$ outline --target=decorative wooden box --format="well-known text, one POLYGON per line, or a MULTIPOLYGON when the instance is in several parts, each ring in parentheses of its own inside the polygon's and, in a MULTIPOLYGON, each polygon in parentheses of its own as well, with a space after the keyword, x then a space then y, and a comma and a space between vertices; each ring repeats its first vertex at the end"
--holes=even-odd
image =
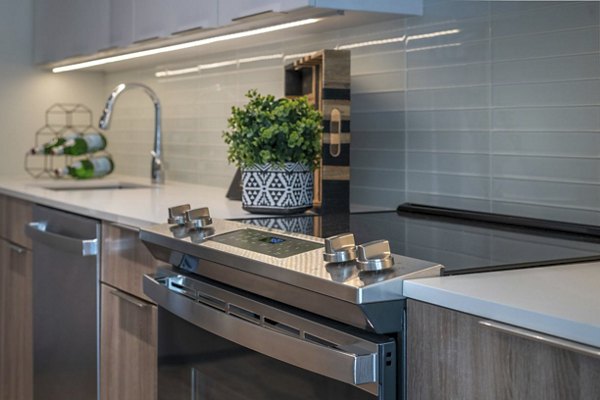
POLYGON ((304 57, 285 67, 285 97, 306 96, 323 115, 324 134, 322 141, 322 150, 321 167, 315 171, 313 207, 319 212, 326 213, 349 212, 350 148, 350 107, 351 103, 350 58, 350 50, 322 50, 304 57))

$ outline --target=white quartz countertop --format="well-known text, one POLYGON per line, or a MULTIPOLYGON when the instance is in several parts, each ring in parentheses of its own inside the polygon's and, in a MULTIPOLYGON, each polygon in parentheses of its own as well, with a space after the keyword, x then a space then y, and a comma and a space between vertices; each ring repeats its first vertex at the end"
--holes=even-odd
POLYGON ((152 185, 149 178, 111 175, 103 179, 80 181, 65 179, 60 180, 24 178, 20 179, 0 177, 0 193, 79 214, 137 227, 166 222, 169 207, 182 204, 190 204, 192 208, 209 207, 212 217, 226 219, 247 217, 252 215, 242 209, 240 201, 232 201, 226 198, 226 189, 216 187, 169 181, 162 185, 152 185), (51 187, 77 186, 83 188, 93 186, 113 185, 127 183, 147 186, 142 188, 120 189, 50 190, 51 187))
POLYGON ((584 263, 496 272, 418 279, 404 282, 404 294, 410 298, 540 332, 593 346, 600 348, 600 262, 584 263))
MULTIPOLYGON (((600 348, 600 263, 579 264, 454 276, 418 279, 405 281, 403 292, 407 297, 475 315, 549 334, 600 348)), ((189 203, 192 208, 209 207, 213 217, 227 219, 257 216, 243 210, 240 202, 227 199, 223 188, 170 181, 162 185, 151 185, 149 178, 112 175, 103 179, 84 181, 0 177, 0 193, 44 205, 108 221, 139 227, 166 222, 168 207, 189 203), (89 186, 108 186, 125 183, 141 185, 145 187, 126 189, 90 189, 89 186), (51 186, 77 186, 88 190, 52 190, 51 186)))

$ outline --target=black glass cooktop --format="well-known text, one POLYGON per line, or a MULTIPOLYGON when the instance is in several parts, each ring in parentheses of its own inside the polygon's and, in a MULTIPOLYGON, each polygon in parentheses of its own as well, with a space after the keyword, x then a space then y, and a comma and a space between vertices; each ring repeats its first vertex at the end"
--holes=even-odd
POLYGON ((321 237, 328 237, 339 233, 350 232, 354 233, 357 244, 379 239, 388 239, 393 253, 439 263, 445 266, 445 274, 452 274, 520 268, 549 265, 561 263, 600 260, 600 236, 562 232, 541 226, 536 228, 507 224, 502 224, 475 220, 467 218, 442 216, 401 211, 377 212, 323 215, 310 215, 263 218, 259 217, 241 220, 248 224, 274 228, 321 237))

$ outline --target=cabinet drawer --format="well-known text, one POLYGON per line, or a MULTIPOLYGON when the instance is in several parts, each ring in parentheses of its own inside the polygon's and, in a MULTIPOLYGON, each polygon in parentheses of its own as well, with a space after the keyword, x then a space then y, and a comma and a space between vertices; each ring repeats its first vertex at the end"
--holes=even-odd
POLYGON ((123 291, 143 299, 152 301, 143 294, 142 282, 144 273, 145 274, 154 272, 158 263, 139 239, 137 229, 133 228, 129 229, 106 222, 104 222, 102 228, 102 235, 103 239, 101 263, 101 278, 102 282, 107 283, 123 291))
POLYGON ((31 250, 31 240, 25 234, 25 224, 32 221, 32 203, 16 198, 0 195, 0 236, 10 241, 31 250))

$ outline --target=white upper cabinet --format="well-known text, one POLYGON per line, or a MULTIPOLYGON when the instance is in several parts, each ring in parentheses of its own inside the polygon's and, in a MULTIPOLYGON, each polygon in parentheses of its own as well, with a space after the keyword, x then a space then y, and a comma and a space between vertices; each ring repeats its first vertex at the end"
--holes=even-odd
POLYGON ((423 0, 312 0, 311 2, 314 7, 345 10, 363 11, 402 14, 414 14, 421 15, 423 6, 423 0))
POLYGON ((109 0, 39 0, 35 2, 34 21, 34 43, 35 61, 39 63, 55 61, 70 57, 93 54, 99 50, 110 46, 109 29, 109 13, 110 5, 109 0))
POLYGON ((219 16, 218 21, 220 26, 226 25, 232 22, 238 21, 242 19, 270 12, 286 12, 303 7, 309 6, 310 1, 306 0, 222 0, 218 0, 218 12, 219 16))
POLYGON ((134 40, 134 22, 133 18, 134 14, 133 5, 133 0, 110 0, 110 47, 123 47, 131 44, 134 40))
POLYGON ((35 0, 34 28, 35 38, 35 63, 46 64, 80 56, 85 60, 95 58, 100 51, 111 49, 112 54, 123 53, 125 47, 135 48, 135 44, 155 39, 170 38, 169 43, 179 42, 178 35, 193 32, 198 36, 218 35, 222 31, 227 31, 265 26, 321 14, 321 10, 343 10, 403 14, 419 14, 422 10, 422 0, 211 0, 35 0), (231 29, 218 29, 235 26, 231 29), (207 30, 216 28, 213 33, 207 30))
POLYGON ((225 25, 262 14, 271 12, 278 13, 285 13, 304 8, 318 8, 338 10, 345 10, 392 13, 403 14, 420 14, 422 10, 422 0, 306 0, 218 0, 219 6, 219 25, 225 25))
POLYGON ((151 39, 164 37, 186 31, 212 28, 216 27, 218 23, 217 14, 217 0, 132 0, 134 4, 133 32, 134 42, 144 41, 151 39))

